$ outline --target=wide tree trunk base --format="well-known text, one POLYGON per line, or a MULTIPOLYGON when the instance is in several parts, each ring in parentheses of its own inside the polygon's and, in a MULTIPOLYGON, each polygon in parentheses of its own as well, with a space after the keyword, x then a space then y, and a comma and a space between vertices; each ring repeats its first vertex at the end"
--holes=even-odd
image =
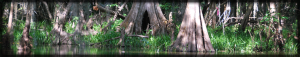
MULTIPOLYGON (((181 24, 180 30, 176 40, 173 43, 169 48, 168 50, 171 51, 175 49, 177 51, 186 51, 190 52, 205 51, 214 51, 214 50, 210 41, 206 27, 204 19, 202 13, 202 10, 200 8, 199 3, 195 2, 187 2, 187 5, 186 10, 184 15, 183 20, 181 24), (201 14, 199 14, 200 12, 201 14)), ((188 0, 190 1, 192 0, 188 0)))
POLYGON ((152 35, 166 34, 167 32, 167 25, 168 21, 164 16, 159 6, 159 3, 157 2, 135 2, 137 3, 133 3, 133 4, 130 11, 128 15, 125 19, 121 24, 120 26, 124 28, 125 28, 125 33, 129 35, 133 34, 137 34, 146 33, 146 29, 152 29, 152 31, 150 31, 152 35), (151 25, 148 27, 146 26, 151 25))

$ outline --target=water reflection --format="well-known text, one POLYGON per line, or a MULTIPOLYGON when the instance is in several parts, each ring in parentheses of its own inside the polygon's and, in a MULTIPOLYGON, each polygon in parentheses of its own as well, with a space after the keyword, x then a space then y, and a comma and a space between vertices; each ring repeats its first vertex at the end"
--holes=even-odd
POLYGON ((204 56, 209 55, 264 55, 269 54, 274 55, 286 55, 294 52, 282 52, 280 53, 276 52, 272 52, 254 53, 250 53, 232 52, 169 52, 160 50, 160 51, 156 49, 146 49, 130 47, 95 47, 87 46, 69 45, 51 45, 49 46, 37 46, 30 51, 29 52, 17 53, 20 51, 14 51, 18 54, 16 55, 20 54, 40 55, 206 55, 204 56))
POLYGON ((125 51, 123 47, 117 50, 119 50, 119 55, 125 54, 125 51))
POLYGON ((80 55, 84 55, 85 53, 84 54, 85 48, 85 46, 70 45, 69 45, 54 45, 56 46, 51 46, 50 50, 51 49, 55 50, 52 52, 51 53, 51 54, 60 55, 75 55, 73 54, 80 55))
POLYGON ((25 50, 27 49, 22 50, 24 49, 21 49, 17 50, 17 55, 31 55, 32 54, 30 50, 25 50))

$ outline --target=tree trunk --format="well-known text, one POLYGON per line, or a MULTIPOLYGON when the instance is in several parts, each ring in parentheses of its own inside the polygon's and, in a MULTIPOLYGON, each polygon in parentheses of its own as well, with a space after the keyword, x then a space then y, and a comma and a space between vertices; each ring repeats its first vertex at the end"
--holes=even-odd
POLYGON ((160 8, 158 2, 134 2, 132 5, 131 9, 128 15, 125 19, 121 24, 120 26, 124 28, 125 28, 125 33, 129 35, 134 34, 138 34, 145 33, 146 28, 147 30, 147 26, 149 23, 151 30, 152 28, 151 34, 154 35, 165 34, 167 30, 166 29, 166 28, 168 21, 164 16, 163 13, 162 13, 160 8))
POLYGON ((240 31, 245 31, 245 29, 248 23, 250 14, 253 9, 252 10, 253 6, 253 3, 251 2, 247 3, 250 4, 248 7, 243 19, 241 21, 241 26, 239 28, 240 31))
POLYGON ((32 11, 35 11, 34 8, 33 9, 35 3, 33 2, 34 3, 28 2, 27 8, 26 12, 27 10, 26 19, 25 26, 22 33, 23 33, 21 38, 20 41, 20 46, 18 46, 18 50, 19 49, 18 51, 22 51, 21 52, 17 54, 29 54, 27 53, 31 51, 29 50, 33 47, 31 43, 32 38, 29 34, 30 26, 31 19, 35 17, 34 15, 33 17, 34 12, 32 11))
POLYGON ((54 21, 51 19, 53 19, 52 15, 50 11, 47 3, 45 2, 47 1, 42 1, 42 2, 44 5, 48 14, 49 18, 49 20, 54 21))
POLYGON ((82 45, 86 44, 82 41, 84 40, 82 36, 81 36, 83 33, 82 34, 83 30, 83 24, 85 23, 85 19, 84 10, 83 11, 84 8, 83 7, 85 3, 86 2, 77 2, 72 5, 78 6, 78 8, 74 11, 76 15, 74 16, 79 16, 79 19, 77 24, 75 28, 75 32, 70 35, 73 40, 75 44, 84 44, 82 45))
MULTIPOLYGON (((280 25, 279 19, 280 20, 277 15, 274 14, 278 13, 280 12, 276 11, 276 6, 275 2, 277 1, 273 0, 270 0, 270 8, 271 20, 271 24, 274 24, 274 26, 276 30, 275 29, 274 43, 276 50, 278 50, 282 51, 283 49, 283 41, 281 41, 282 37, 280 32, 282 29, 280 25), (275 21, 278 17, 278 22, 273 22, 274 19, 275 21), (275 18, 276 19, 273 18, 274 16, 275 18)), ((279 4, 278 6, 280 6, 279 4)))
POLYGON ((203 19, 202 14, 200 19, 200 13, 202 13, 200 10, 199 3, 197 2, 189 2, 192 1, 196 1, 194 0, 188 0, 186 9, 183 20, 181 24, 180 30, 176 40, 173 43, 170 47, 171 51, 174 47, 176 50, 177 51, 188 51, 192 52, 197 51, 214 51, 214 50, 210 42, 210 41, 206 28, 206 26, 203 19))
MULTIPOLYGON (((105 8, 97 4, 92 6, 94 7, 92 8, 99 8, 99 10, 95 9, 92 10, 95 11, 99 12, 99 14, 93 15, 93 17, 86 17, 91 15, 88 15, 92 13, 93 12, 88 11, 89 9, 89 7, 83 7, 86 6, 90 6, 91 4, 82 0, 80 0, 80 2, 79 3, 74 1, 70 0, 67 4, 59 2, 60 6, 58 7, 56 7, 54 15, 53 15, 55 20, 52 21, 55 21, 54 26, 51 32, 51 34, 54 34, 55 40, 53 40, 52 44, 56 45, 67 44, 85 44, 84 40, 83 42, 82 40, 84 39, 80 36, 85 35, 94 35, 98 33, 98 32, 92 29, 93 24, 93 20, 101 16, 100 15, 100 11, 108 12, 107 13, 113 14, 116 16, 112 19, 116 19, 118 15, 119 16, 123 16, 118 13, 118 10, 113 11, 105 8), (74 21, 79 23, 75 24, 75 26, 74 33, 68 33, 62 29, 66 26, 64 26, 68 20, 70 20, 74 19, 73 15, 76 18, 79 17, 78 20, 76 20, 74 21), (87 28, 88 29, 83 29, 83 25, 86 24, 87 28)), ((119 8, 120 11, 123 8, 119 8)), ((50 14, 51 16, 51 13, 47 13, 50 14)), ((110 26, 109 24, 108 26, 110 26)))
POLYGON ((216 12, 217 10, 215 5, 216 3, 215 2, 211 2, 211 4, 209 12, 206 12, 209 14, 205 15, 208 17, 205 17, 205 19, 208 25, 209 24, 210 24, 214 30, 216 22, 216 16, 217 18, 216 12), (212 23, 209 22, 212 21, 212 23))
MULTIPOLYGON (((276 14, 276 18, 279 20, 276 22, 275 21, 276 34, 275 38, 276 36, 276 42, 278 43, 276 43, 278 46, 280 51, 283 51, 283 48, 285 44, 285 41, 282 35, 282 31, 281 18, 279 17, 282 17, 278 14, 277 16, 276 14)), ((277 6, 276 9, 276 13, 281 13, 281 9, 280 5, 283 3, 276 1, 277 6)))
POLYGON ((67 15, 69 15, 69 11, 71 6, 73 5, 71 4, 74 4, 69 2, 66 7, 65 5, 64 5, 65 4, 60 2, 59 4, 63 4, 63 5, 59 5, 62 7, 64 7, 64 11, 60 11, 60 9, 56 9, 56 15, 55 20, 56 18, 54 26, 51 32, 51 34, 55 34, 55 39, 52 44, 71 44, 71 42, 69 38, 69 36, 70 34, 64 31, 63 32, 64 23, 65 25, 67 15))
MULTIPOLYGON (((202 23, 202 28, 203 32, 201 33, 203 33, 204 41, 204 47, 206 51, 215 51, 211 43, 207 30, 206 25, 204 21, 204 17, 203 16, 202 11, 200 8, 200 14, 201 20, 200 20, 202 23)), ((196 48, 199 49, 199 47, 196 48)), ((201 45, 196 45, 199 46, 201 45)), ((199 7, 201 8, 201 6, 199 7)), ((197 19, 196 20, 197 22, 197 19)))
MULTIPOLYGON (((12 1, 11 4, 10 11, 8 24, 6 25, 8 26, 7 29, 7 33, 10 34, 12 25, 13 12, 14 5, 14 1, 13 3, 14 0, 12 1)), ((1 12, 1 14, 2 14, 2 13, 1 12)))
MULTIPOLYGON (((153 35, 159 35, 168 33, 170 34, 175 29, 166 29, 168 28, 172 28, 176 25, 172 25, 172 19, 168 20, 166 19, 161 10, 158 2, 134 2, 132 5, 131 9, 124 21, 121 23, 120 27, 123 27, 120 29, 124 29, 125 31, 124 33, 128 35, 137 34, 146 33, 150 32, 153 35), (152 29, 152 31, 145 31, 148 29, 152 29)), ((120 39, 119 43, 123 43, 121 42, 125 40, 124 39, 120 39)), ((136 0, 139 1, 145 1, 143 0, 136 0)), ((120 46, 124 46, 123 44, 120 46)))

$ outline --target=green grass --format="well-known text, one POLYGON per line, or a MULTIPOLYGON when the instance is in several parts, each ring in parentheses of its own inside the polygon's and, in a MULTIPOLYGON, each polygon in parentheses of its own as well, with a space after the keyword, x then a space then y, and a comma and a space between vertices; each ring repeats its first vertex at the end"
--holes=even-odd
MULTIPOLYGON (((102 42, 109 39, 117 37, 121 35, 119 32, 114 32, 116 31, 116 27, 120 25, 123 20, 121 18, 120 20, 116 20, 114 24, 112 26, 111 24, 111 29, 107 29, 109 30, 105 33, 104 33, 101 31, 100 30, 100 28, 103 28, 109 23, 105 22, 101 25, 99 24, 94 24, 93 26, 94 28, 93 27, 94 30, 100 32, 98 33, 95 35, 90 35, 84 36, 85 40, 89 42, 90 43, 95 43, 102 42)), ((115 44, 113 45, 117 44, 118 40, 113 40, 111 41, 102 43, 105 44, 115 44)))
MULTIPOLYGON (((267 45, 272 48, 274 47, 273 43, 272 38, 269 40, 269 44, 266 44, 266 42, 261 42, 259 37, 258 33, 255 33, 254 42, 252 42, 251 35, 250 37, 249 32, 235 32, 237 31, 237 27, 232 26, 226 27, 225 31, 225 35, 224 35, 222 30, 216 31, 218 29, 213 29, 209 27, 208 26, 208 31, 211 41, 212 44, 216 51, 222 51, 220 50, 230 52, 236 51, 241 52, 254 52, 253 49, 256 45, 258 46, 262 46, 264 50, 268 51, 272 51, 270 49, 266 49, 266 47, 267 45), (235 47, 235 51, 234 49, 235 47)), ((287 34, 286 36, 285 34, 290 31, 288 31, 284 30, 283 33, 282 33, 285 38, 287 43, 286 44, 284 47, 285 51, 292 51, 296 50, 296 46, 293 38, 286 38, 287 34)), ((265 41, 266 36, 262 35, 262 40, 265 41)), ((222 27, 217 28, 219 29, 222 27)))
MULTIPOLYGON (((248 33, 240 32, 240 33, 233 31, 237 29, 229 27, 226 27, 225 31, 225 35, 224 35, 222 30, 214 32, 216 31, 214 30, 212 30, 209 26, 208 28, 208 32, 211 39, 211 42, 213 46, 216 49, 214 50, 220 51, 222 50, 231 52, 232 50, 233 52, 235 47, 235 51, 243 51, 252 52, 252 47, 254 47, 255 43, 252 43, 252 41, 250 35, 248 33)), ((257 41, 256 39, 255 41, 257 41)))

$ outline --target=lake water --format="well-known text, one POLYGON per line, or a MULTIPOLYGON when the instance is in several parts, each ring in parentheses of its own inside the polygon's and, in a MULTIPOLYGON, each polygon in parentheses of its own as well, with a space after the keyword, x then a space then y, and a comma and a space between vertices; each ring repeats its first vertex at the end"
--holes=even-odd
MULTIPOLYGON (((293 56, 297 54, 296 52, 243 52, 239 51, 233 52, 224 52, 220 51, 214 52, 170 52, 164 51, 161 49, 155 49, 143 48, 125 47, 97 47, 87 46, 69 45, 60 45, 58 46, 46 45, 44 46, 37 46, 32 49, 31 50, 28 54, 31 55, 282 55, 293 56)), ((16 50, 12 52, 16 55, 21 54, 20 51, 16 50)))

